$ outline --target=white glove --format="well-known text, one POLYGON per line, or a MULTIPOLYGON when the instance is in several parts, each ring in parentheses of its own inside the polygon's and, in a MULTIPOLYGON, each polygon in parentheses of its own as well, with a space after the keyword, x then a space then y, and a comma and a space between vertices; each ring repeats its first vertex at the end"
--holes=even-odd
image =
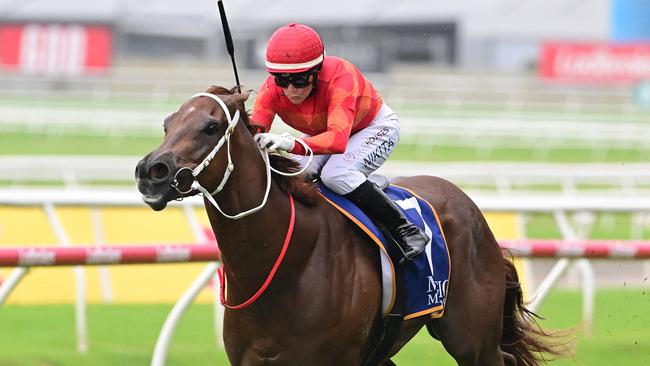
POLYGON ((293 150, 295 142, 292 136, 288 133, 284 133, 280 135, 271 133, 259 133, 254 136, 254 138, 258 145, 262 150, 266 149, 270 151, 280 150, 289 152, 293 150))

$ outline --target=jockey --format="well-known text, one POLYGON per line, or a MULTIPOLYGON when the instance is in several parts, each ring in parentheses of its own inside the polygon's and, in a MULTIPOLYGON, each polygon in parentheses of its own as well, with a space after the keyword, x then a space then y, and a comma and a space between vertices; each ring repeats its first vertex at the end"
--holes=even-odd
MULTIPOLYGON (((262 85, 254 103, 251 120, 268 131, 276 114, 288 125, 305 134, 303 139, 315 155, 309 169, 314 174, 319 174, 322 181, 328 188, 354 202, 375 221, 386 227, 391 235, 404 251, 407 261, 423 251, 429 239, 425 233, 409 221, 395 203, 373 183, 367 180, 367 176, 380 167, 393 151, 399 140, 399 120, 394 111, 386 105, 372 85, 352 63, 337 57, 326 56, 321 38, 312 28, 301 24, 290 24, 277 29, 269 39, 266 51, 266 69, 270 74, 262 85)), ((255 139, 260 147, 302 155, 307 153, 301 144, 296 144, 289 134, 280 135, 266 132, 255 135, 255 139)))

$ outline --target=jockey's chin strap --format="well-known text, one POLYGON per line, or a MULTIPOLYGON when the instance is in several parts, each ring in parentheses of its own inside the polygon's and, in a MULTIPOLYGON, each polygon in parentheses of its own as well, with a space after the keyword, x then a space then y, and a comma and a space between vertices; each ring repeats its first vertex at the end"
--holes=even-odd
POLYGON ((181 199, 187 194, 194 190, 198 191, 224 216, 230 219, 238 219, 256 212, 263 208, 267 201, 269 195, 271 184, 271 170, 282 175, 291 176, 303 173, 309 166, 313 158, 313 151, 300 139, 294 139, 302 145, 309 154, 309 158, 308 162, 303 169, 293 173, 286 173, 278 171, 271 167, 267 149, 260 150, 263 159, 265 163, 266 177, 266 186, 264 196, 261 203, 257 206, 248 210, 233 215, 227 214, 222 210, 216 201, 213 196, 223 189, 234 169, 231 154, 231 136, 234 132, 240 116, 240 111, 237 109, 232 117, 224 101, 214 94, 206 93, 197 93, 190 97, 190 99, 197 97, 207 97, 212 99, 217 102, 222 109, 228 121, 228 126, 225 133, 213 149, 191 172, 194 179, 190 188, 186 191, 181 191, 178 186, 179 183, 177 179, 179 172, 191 169, 186 167, 180 169, 176 172, 172 186, 175 189, 181 194, 181 199), (227 150, 228 164, 220 183, 211 193, 197 181, 198 176, 210 163, 225 143, 227 150))

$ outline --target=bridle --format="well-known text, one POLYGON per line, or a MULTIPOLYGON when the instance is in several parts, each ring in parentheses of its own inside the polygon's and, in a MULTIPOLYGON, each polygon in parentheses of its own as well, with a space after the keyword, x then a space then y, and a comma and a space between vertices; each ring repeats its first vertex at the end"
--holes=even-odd
POLYGON ((240 112, 238 108, 232 117, 224 101, 214 94, 204 92, 195 94, 188 99, 199 97, 207 97, 217 102, 222 109, 228 121, 228 126, 224 134, 212 150, 199 164, 192 169, 188 167, 182 167, 175 174, 171 186, 181 195, 179 199, 181 200, 188 194, 193 191, 199 191, 201 195, 207 199, 222 215, 230 219, 238 219, 247 216, 260 210, 265 206, 269 195, 271 184, 271 171, 286 176, 294 176, 302 173, 307 170, 313 158, 313 152, 301 139, 295 138, 293 139, 301 144, 309 154, 308 162, 301 170, 291 173, 280 172, 270 166, 269 153, 268 149, 259 149, 265 163, 266 177, 266 186, 264 196, 260 204, 248 210, 232 215, 225 213, 213 197, 223 189, 235 167, 232 161, 231 150, 231 137, 240 118, 240 112), (228 163, 222 179, 219 185, 211 192, 209 191, 198 182, 198 176, 210 163, 219 151, 225 144, 227 151, 228 163), (193 177, 193 182, 188 190, 182 191, 179 186, 178 175, 183 171, 190 171, 193 177))
MULTIPOLYGON (((300 139, 293 139, 302 144, 309 155, 309 160, 303 169, 293 173, 280 172, 270 166, 269 151, 265 148, 259 150, 265 163, 266 177, 266 187, 263 199, 258 206, 234 215, 226 214, 220 207, 213 196, 223 189, 235 167, 232 161, 231 150, 231 137, 240 118, 240 110, 236 110, 232 117, 224 101, 217 96, 209 93, 198 93, 189 98, 202 97, 211 98, 219 104, 227 118, 228 126, 224 134, 215 146, 199 164, 192 169, 188 167, 184 167, 178 170, 171 185, 180 195, 181 200, 192 191, 198 191, 224 216, 231 219, 238 219, 256 212, 263 208, 267 201, 270 192, 271 180, 271 171, 287 176, 302 174, 309 166, 313 158, 313 151, 300 139), (220 183, 211 193, 198 182, 198 176, 210 163, 225 144, 227 150, 228 164, 220 183), (193 177, 193 181, 188 191, 182 191, 178 186, 178 174, 184 170, 190 171, 193 177)), ((295 207, 293 197, 289 195, 291 213, 289 225, 281 251, 264 283, 249 299, 238 305, 230 305, 226 303, 225 293, 226 275, 222 266, 218 272, 221 284, 220 295, 221 304, 231 309, 238 310, 250 306, 262 295, 271 282, 287 251, 292 236, 295 220, 295 207)))

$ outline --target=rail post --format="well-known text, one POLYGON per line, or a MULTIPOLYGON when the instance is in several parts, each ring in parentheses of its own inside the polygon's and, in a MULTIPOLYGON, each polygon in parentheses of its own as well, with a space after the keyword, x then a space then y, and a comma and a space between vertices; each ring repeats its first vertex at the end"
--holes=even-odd
MULTIPOLYGON (((75 266, 74 271, 76 283, 75 310, 75 319, 77 342, 77 351, 82 354, 87 353, 88 349, 86 291, 86 285, 85 274, 81 266, 75 266)), ((45 212, 52 227, 61 246, 66 247, 71 247, 71 242, 63 226, 56 213, 53 204, 46 201, 43 205, 45 212)))

